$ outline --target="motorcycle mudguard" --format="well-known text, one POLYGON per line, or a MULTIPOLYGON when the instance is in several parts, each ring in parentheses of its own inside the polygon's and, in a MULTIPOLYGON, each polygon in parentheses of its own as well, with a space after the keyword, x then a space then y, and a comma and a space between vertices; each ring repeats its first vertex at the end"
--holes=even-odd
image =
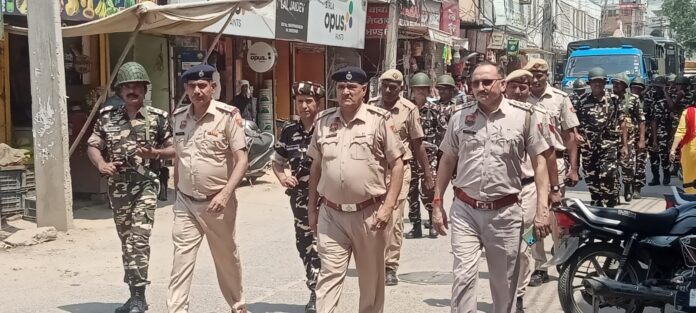
POLYGON ((561 239, 559 244, 554 253, 553 257, 541 266, 544 267, 556 266, 562 264, 568 261, 573 254, 578 250, 580 243, 580 237, 569 237, 567 238, 561 239))

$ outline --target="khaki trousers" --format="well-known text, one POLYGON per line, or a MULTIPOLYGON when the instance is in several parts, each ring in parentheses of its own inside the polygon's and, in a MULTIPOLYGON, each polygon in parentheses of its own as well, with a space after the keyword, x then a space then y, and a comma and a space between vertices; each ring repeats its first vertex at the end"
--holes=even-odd
POLYGON ((452 249, 454 257, 454 281, 452 290, 451 313, 477 313, 477 288, 479 264, 483 248, 486 252, 486 260, 488 265, 489 279, 493 303, 493 313, 509 313, 513 311, 519 273, 519 267, 518 263, 523 216, 524 212, 518 203, 499 210, 477 210, 455 198, 450 212, 451 220, 451 233, 452 249))
MULTIPOLYGON (((548 260, 546 253, 545 245, 544 240, 540 240, 532 246, 532 256, 535 261, 534 270, 546 271, 548 270, 546 266, 543 266, 548 260)), ((550 219, 552 234, 551 232, 551 237, 553 242, 553 246, 556 248, 558 241, 558 229, 555 218, 555 214, 552 212, 550 212, 550 219)), ((558 159, 557 163, 559 171, 559 182, 563 182, 565 178, 567 170, 566 164, 564 159, 558 159)), ((561 197, 563 198, 565 195, 565 186, 561 188, 561 197)))
POLYGON ((357 269, 360 294, 358 313, 382 313, 384 305, 385 281, 385 249, 390 225, 384 230, 370 231, 377 205, 357 212, 340 212, 322 205, 319 211, 317 237, 318 251, 321 262, 321 268, 316 288, 318 313, 336 313, 346 273, 352 253, 355 258, 355 264, 357 269))
MULTIPOLYGON (((525 242, 521 240, 520 245, 520 257, 519 261, 520 265, 518 280, 518 287, 516 297, 523 297, 525 293, 533 272, 535 261, 532 255, 533 247, 540 243, 537 243, 530 248, 525 242)), ((523 233, 534 224, 534 219, 536 214, 537 198, 536 187, 533 182, 522 187, 522 189, 519 195, 520 199, 520 204, 524 212, 523 229, 523 233)))
POLYGON ((245 307, 245 302, 243 297, 241 264, 235 240, 235 228, 237 200, 233 197, 222 213, 214 214, 205 212, 210 201, 197 202, 177 191, 176 201, 173 207, 174 219, 172 234, 174 246, 174 257, 167 299, 167 305, 169 313, 189 312, 190 290, 198 249, 204 236, 206 236, 215 265, 219 286, 226 301, 235 312, 245 307))
POLYGON ((404 236, 403 232, 404 228, 404 209, 406 204, 411 178, 411 168, 407 161, 404 167, 404 173, 402 187, 400 194, 398 198, 397 207, 393 212, 392 218, 393 226, 390 230, 385 255, 385 260, 386 268, 396 271, 398 270, 400 258, 400 252, 404 236))

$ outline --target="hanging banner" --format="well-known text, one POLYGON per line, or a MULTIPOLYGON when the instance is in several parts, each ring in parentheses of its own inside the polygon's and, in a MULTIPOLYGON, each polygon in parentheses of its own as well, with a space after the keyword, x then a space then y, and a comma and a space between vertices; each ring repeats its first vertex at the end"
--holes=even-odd
POLYGON ((442 3, 440 21, 440 30, 449 34, 454 37, 460 37, 460 26, 459 5, 458 1, 452 0, 444 0, 442 3))
POLYGON ((508 39, 507 42, 507 54, 513 56, 518 54, 519 50, 519 45, 520 41, 517 39, 508 39))
POLYGON ((408 27, 426 27, 434 29, 440 29, 441 17, 441 3, 431 0, 424 0, 420 6, 416 5, 409 7, 402 7, 399 22, 399 26, 408 27))
POLYGON ((309 16, 307 42, 332 46, 348 47, 362 49, 364 45, 367 4, 367 0, 309 0, 309 16))
POLYGON ((369 3, 367 8, 366 29, 366 39, 377 39, 382 38, 386 35, 386 31, 389 19, 389 5, 380 3, 381 4, 369 3))
MULTIPOLYGON (((144 0, 140 1, 132 0, 38 0, 41 1, 57 1, 61 3, 61 20, 76 21, 82 21, 80 22, 90 21, 106 17, 114 14, 123 9, 131 7, 138 3, 146 1, 157 2, 152 0, 144 0)), ((28 9, 27 5, 29 0, 3 0, 3 14, 8 15, 21 15, 26 16, 28 9)))
POLYGON ((309 7, 308 6, 309 0, 277 0, 276 19, 276 39, 282 39, 306 41, 307 39, 307 28, 309 12, 309 7))

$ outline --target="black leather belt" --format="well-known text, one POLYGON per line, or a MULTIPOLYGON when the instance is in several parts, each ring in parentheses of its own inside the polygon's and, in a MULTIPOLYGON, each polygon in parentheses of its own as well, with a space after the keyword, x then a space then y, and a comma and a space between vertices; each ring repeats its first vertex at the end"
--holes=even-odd
POLYGON ((192 196, 188 195, 184 193, 179 190, 177 190, 177 192, 195 202, 206 202, 210 201, 214 198, 216 194, 206 196, 206 198, 204 199, 196 198, 192 196))
POLYGON ((523 187, 524 186, 528 185, 532 183, 534 183, 534 176, 530 177, 529 177, 521 179, 521 183, 523 187))
POLYGON ((456 198, 469 205, 475 209, 482 210, 497 210, 511 205, 519 201, 518 194, 514 194, 508 195, 493 201, 480 201, 470 197, 462 190, 454 186, 454 193, 456 198))

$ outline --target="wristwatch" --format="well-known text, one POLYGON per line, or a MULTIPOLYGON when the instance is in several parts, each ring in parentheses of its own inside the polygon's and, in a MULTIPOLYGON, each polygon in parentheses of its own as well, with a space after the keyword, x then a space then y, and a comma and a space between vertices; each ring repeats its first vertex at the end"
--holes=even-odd
POLYGON ((551 191, 554 192, 560 192, 561 190, 561 185, 552 185, 551 187, 551 191))

